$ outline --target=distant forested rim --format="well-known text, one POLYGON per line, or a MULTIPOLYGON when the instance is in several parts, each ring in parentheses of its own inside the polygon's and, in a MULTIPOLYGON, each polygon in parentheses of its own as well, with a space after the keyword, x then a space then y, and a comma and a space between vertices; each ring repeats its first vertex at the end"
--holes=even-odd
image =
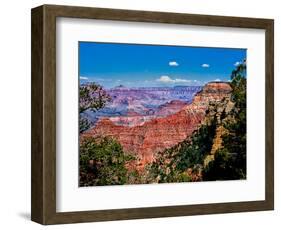
MULTIPOLYGON (((246 179, 246 86, 247 82, 246 77, 246 60, 241 63, 233 70, 229 84, 232 89, 230 97, 226 97, 219 101, 210 101, 204 118, 199 127, 187 138, 176 145, 154 154, 154 158, 153 162, 147 164, 139 171, 138 164, 138 157, 135 153, 125 151, 121 144, 113 137, 102 137, 96 138, 84 136, 80 141, 80 186, 133 184, 154 183, 185 182, 198 181, 231 180, 246 179)), ((99 86, 80 89, 80 98, 82 97, 82 104, 84 108, 80 108, 81 117, 83 118, 84 109, 93 107, 96 111, 104 107, 111 97, 99 86), (92 104, 91 97, 95 98, 92 104), (101 93, 96 94, 97 90, 101 93)), ((87 129, 86 121, 80 120, 84 128, 79 131, 82 133, 87 129)))

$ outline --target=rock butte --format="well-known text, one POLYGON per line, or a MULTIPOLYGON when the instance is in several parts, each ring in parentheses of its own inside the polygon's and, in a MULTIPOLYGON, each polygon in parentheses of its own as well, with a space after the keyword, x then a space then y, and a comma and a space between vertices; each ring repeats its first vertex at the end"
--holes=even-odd
MULTIPOLYGON (((183 106, 178 112, 165 117, 155 118, 142 123, 138 123, 134 126, 129 126, 119 125, 115 123, 109 118, 103 118, 99 120, 96 126, 82 134, 82 137, 92 136, 96 137, 105 136, 109 136, 118 140, 123 147, 125 151, 137 154, 140 159, 139 166, 141 168, 146 164, 152 162, 156 153, 162 151, 175 145, 189 137, 192 133, 192 132, 198 128, 205 117, 205 113, 210 101, 219 101, 226 97, 229 97, 232 90, 230 84, 223 82, 210 82, 204 86, 202 90, 195 95, 191 104, 183 106)), ((175 102, 171 105, 178 106, 175 102)), ((120 117, 124 120, 127 117, 120 117)))

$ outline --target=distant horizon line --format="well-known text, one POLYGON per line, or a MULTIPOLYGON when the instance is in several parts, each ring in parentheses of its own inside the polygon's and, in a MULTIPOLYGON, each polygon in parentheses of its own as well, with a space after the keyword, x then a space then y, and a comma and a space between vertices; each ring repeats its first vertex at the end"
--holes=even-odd
POLYGON ((205 83, 201 85, 183 85, 163 86, 138 86, 140 87, 133 86, 133 87, 122 85, 122 84, 111 87, 106 87, 102 85, 97 82, 94 81, 90 81, 82 82, 82 84, 80 79, 79 85, 85 85, 91 83, 95 83, 101 86, 106 89, 124 88, 132 89, 137 88, 135 89, 144 88, 167 88, 184 87, 202 87, 206 85, 206 84, 213 83, 225 83, 229 84, 231 82, 229 81, 210 81, 205 83))

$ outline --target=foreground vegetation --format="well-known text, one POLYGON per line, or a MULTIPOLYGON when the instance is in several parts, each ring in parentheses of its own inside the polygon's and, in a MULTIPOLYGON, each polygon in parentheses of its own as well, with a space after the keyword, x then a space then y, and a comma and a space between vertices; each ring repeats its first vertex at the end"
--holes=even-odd
POLYGON ((109 138, 103 138, 99 140, 92 138, 87 138, 83 140, 80 146, 80 186, 107 185, 119 185, 128 183, 129 175, 130 177, 131 172, 129 172, 126 166, 129 162, 135 159, 133 155, 126 154, 119 143, 113 139, 109 138))

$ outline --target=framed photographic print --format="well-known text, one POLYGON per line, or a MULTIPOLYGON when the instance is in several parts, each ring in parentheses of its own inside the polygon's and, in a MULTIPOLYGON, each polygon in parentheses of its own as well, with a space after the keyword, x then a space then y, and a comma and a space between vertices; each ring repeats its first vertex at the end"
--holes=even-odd
POLYGON ((53 224, 177 216, 267 210, 274 210, 274 66, 273 19, 264 19, 138 11, 51 5, 43 5, 32 10, 32 211, 31 219, 42 224, 53 224))

